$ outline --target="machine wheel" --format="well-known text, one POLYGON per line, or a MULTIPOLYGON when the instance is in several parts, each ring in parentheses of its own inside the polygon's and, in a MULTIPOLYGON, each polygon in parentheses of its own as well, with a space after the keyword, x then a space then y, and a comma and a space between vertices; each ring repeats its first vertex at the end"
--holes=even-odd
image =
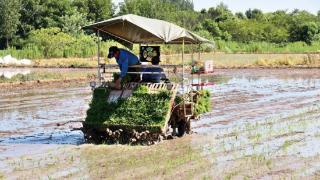
POLYGON ((178 137, 180 137, 184 136, 184 135, 186 132, 187 123, 183 121, 182 121, 178 123, 178 135, 177 133, 178 137))
POLYGON ((191 134, 191 121, 189 118, 188 121, 186 123, 186 132, 187 134, 191 134))

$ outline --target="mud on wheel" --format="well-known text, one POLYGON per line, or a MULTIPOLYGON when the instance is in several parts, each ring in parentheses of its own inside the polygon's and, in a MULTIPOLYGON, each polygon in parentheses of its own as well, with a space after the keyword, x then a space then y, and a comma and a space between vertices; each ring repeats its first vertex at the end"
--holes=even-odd
POLYGON ((121 144, 142 145, 150 145, 155 144, 167 138, 165 135, 161 133, 156 133, 150 132, 147 130, 139 131, 134 129, 130 130, 117 129, 101 128, 85 128, 85 126, 82 130, 85 135, 85 138, 86 142, 96 144, 121 144))

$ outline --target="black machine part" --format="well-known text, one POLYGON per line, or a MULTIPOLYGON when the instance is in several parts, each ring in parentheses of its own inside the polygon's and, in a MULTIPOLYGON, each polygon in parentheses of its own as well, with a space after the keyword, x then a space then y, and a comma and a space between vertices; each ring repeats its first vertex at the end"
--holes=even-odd
POLYGON ((140 46, 140 61, 143 62, 151 62, 153 66, 154 65, 159 65, 160 61, 160 46, 140 46))

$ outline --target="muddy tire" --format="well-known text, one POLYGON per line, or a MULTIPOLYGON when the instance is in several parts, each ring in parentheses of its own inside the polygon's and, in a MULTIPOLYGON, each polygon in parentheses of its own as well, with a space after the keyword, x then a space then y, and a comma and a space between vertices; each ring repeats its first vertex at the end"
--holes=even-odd
POLYGON ((191 120, 189 119, 186 124, 186 132, 187 134, 191 134, 191 120))
POLYGON ((185 132, 186 134, 186 129, 187 125, 186 122, 181 121, 181 122, 178 123, 178 134, 177 132, 178 137, 180 137, 184 136, 185 132))

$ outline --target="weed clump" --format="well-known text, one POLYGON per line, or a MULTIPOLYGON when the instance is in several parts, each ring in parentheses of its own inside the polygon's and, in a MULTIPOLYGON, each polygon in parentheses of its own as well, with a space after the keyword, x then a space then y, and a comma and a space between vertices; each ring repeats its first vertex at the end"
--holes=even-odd
POLYGON ((202 90, 200 91, 199 92, 199 96, 196 102, 195 103, 195 115, 197 116, 204 113, 209 112, 211 109, 211 105, 210 98, 211 96, 209 91, 207 90, 202 90))

